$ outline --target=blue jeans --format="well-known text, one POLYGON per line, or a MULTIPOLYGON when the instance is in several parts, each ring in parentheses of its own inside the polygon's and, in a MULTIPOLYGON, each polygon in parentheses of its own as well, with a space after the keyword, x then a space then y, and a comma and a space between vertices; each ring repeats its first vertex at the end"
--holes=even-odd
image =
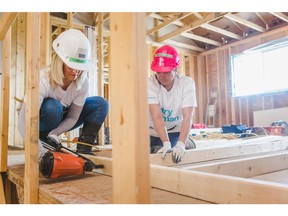
MULTIPOLYGON (((151 154, 156 153, 162 146, 163 148, 163 144, 160 138, 158 137, 150 136, 150 152, 151 154)), ((173 148, 176 144, 179 138, 180 134, 180 132, 176 132, 172 133, 168 133, 168 136, 171 143, 171 147, 173 148)))
MULTIPOLYGON (((58 100, 51 98, 46 98, 43 102, 40 109, 40 125, 39 127, 40 133, 48 133, 59 126, 59 125, 65 118, 67 114, 68 110, 65 110, 64 108, 58 100)), ((86 121, 90 122, 94 122, 100 125, 102 125, 107 115, 109 106, 107 101, 103 97, 95 96, 93 97, 88 97, 85 102, 84 106, 77 122, 69 131, 74 129, 82 125, 86 121)))

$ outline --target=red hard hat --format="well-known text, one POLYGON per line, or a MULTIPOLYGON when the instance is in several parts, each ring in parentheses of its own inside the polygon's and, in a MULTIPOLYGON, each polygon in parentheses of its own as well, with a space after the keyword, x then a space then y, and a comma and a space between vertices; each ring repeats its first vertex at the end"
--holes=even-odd
POLYGON ((156 72, 170 72, 180 64, 180 58, 178 53, 174 47, 168 45, 164 45, 156 50, 153 61, 152 60, 151 66, 151 70, 155 71, 156 72))

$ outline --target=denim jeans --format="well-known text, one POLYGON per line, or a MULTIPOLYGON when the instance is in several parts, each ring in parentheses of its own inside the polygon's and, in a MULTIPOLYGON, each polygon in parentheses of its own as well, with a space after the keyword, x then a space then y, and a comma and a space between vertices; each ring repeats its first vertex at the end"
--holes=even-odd
MULTIPOLYGON (((163 148, 163 144, 160 138, 158 137, 150 136, 150 153, 153 154, 151 153, 156 153, 162 146, 163 148)), ((168 133, 168 136, 171 143, 171 147, 173 148, 176 144, 179 138, 180 134, 180 132, 176 132, 172 133, 168 133)))
MULTIPOLYGON (((52 130, 58 127, 61 122, 66 118, 67 112, 58 100, 51 98, 46 98, 43 102, 40 109, 40 125, 39 127, 40 133, 48 133, 52 130)), ((69 131, 74 129, 82 125, 86 121, 90 122, 94 122, 100 125, 102 125, 107 115, 109 106, 107 102, 104 98, 97 96, 92 97, 88 97, 85 102, 84 106, 77 122, 69 131)))

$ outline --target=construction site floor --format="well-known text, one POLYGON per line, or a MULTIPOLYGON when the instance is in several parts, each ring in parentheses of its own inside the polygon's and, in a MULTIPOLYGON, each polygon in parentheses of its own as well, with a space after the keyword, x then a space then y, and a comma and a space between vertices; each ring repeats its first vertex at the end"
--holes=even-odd
MULTIPOLYGON (((39 203, 43 203, 82 204, 113 204, 112 198, 113 194, 112 189, 112 177, 95 173, 88 173, 84 175, 68 177, 56 179, 47 179, 40 175, 39 180, 39 203)), ((24 171, 24 154, 18 154, 16 155, 10 155, 8 159, 8 170, 7 175, 8 179, 16 185, 18 203, 23 203, 24 171)), ((151 204, 204 204, 208 202, 166 191, 153 188, 151 190, 151 204)))

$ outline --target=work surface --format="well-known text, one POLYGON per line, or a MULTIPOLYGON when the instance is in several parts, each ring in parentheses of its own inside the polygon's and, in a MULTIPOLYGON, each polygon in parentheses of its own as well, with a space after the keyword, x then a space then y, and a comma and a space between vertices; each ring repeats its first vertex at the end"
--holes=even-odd
MULTIPOLYGON (((80 176, 68 177, 60 179, 45 179, 44 177, 40 177, 39 184, 40 193, 39 194, 39 203, 52 203, 75 204, 112 204, 112 177, 95 173, 90 173, 80 176)), ((209 203, 207 202, 163 190, 152 188, 151 191, 151 203, 154 204, 200 204, 209 203)), ((24 169, 24 165, 23 164, 19 165, 14 165, 9 167, 8 175, 10 180, 19 186, 18 189, 18 194, 20 203, 24 202, 23 201, 23 189, 24 169)))
MULTIPOLYGON (((151 180, 151 203, 164 203, 168 204, 175 203, 259 203, 288 203, 288 199, 287 195, 288 189, 288 180, 287 176, 288 168, 288 138, 278 137, 261 137, 256 139, 225 141, 204 141, 198 142, 197 149, 186 151, 184 160, 176 166, 172 163, 171 156, 171 152, 163 161, 160 154, 150 156, 151 168, 150 166, 151 180)), ((112 158, 92 158, 97 163, 101 160, 105 165, 104 174, 91 173, 82 176, 53 180, 40 177, 39 203, 113 203, 112 198, 112 158)), ((10 165, 9 163, 8 178, 18 186, 18 193, 21 203, 21 189, 23 192, 23 184, 24 166, 21 160, 22 155, 9 157, 10 165)))

